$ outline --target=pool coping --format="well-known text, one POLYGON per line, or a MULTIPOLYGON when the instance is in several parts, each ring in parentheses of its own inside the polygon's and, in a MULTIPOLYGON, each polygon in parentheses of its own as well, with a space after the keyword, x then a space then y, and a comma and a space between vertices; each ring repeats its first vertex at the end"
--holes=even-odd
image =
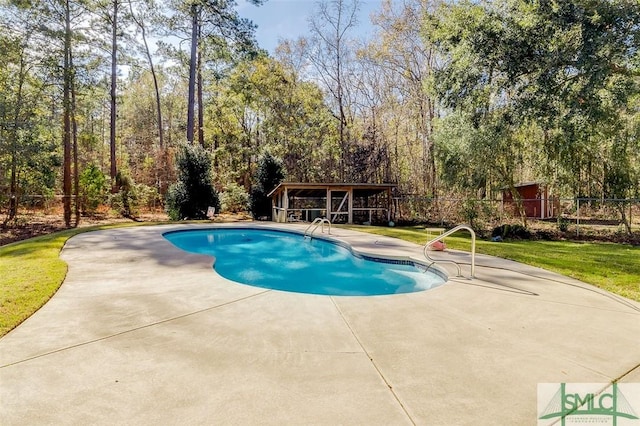
MULTIPOLYGON (((419 260, 412 256, 404 255, 382 255, 370 250, 367 251, 354 248, 349 242, 334 237, 330 234, 323 234, 307 237, 311 239, 315 238, 333 244, 337 245, 349 251, 354 257, 380 263, 412 266, 423 272, 431 271, 445 281, 437 286, 444 284, 449 280, 449 276, 447 272, 437 265, 435 261, 419 260)), ((213 225, 195 229, 170 230, 162 234, 164 238, 169 234, 220 229, 239 230, 247 229, 258 230, 267 230, 287 234, 292 234, 305 237, 305 231, 301 232, 297 229, 285 230, 280 228, 261 226, 253 226, 249 225, 241 226, 219 226, 213 225)), ((211 255, 213 259, 213 266, 215 270, 215 256, 211 255)), ((332 296, 345 296, 341 295, 333 294, 332 296)), ((420 291, 428 291, 432 288, 420 291)))

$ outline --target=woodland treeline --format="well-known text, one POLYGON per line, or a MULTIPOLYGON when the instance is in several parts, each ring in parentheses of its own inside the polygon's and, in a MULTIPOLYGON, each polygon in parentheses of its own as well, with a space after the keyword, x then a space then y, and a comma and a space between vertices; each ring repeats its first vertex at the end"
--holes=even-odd
MULTIPOLYGON (((356 38, 358 0, 322 0, 317 2, 305 38, 283 40, 271 56, 256 43, 253 24, 239 16, 236 1, 210 0, 2 0, 0 12, 0 203, 6 222, 14 218, 21 204, 43 197, 62 196, 67 226, 78 222, 81 214, 109 201, 113 205, 162 202, 170 185, 176 181, 175 156, 183 144, 199 144, 209 153, 217 192, 250 193, 259 159, 266 153, 282 160, 288 181, 397 183, 400 193, 430 198, 455 197, 490 198, 522 181, 546 181, 555 195, 565 197, 640 198, 640 5, 636 0, 506 0, 464 1, 387 0, 371 18, 375 31, 369 40, 356 38)), ((260 7, 261 0, 251 0, 252 7, 260 7)))

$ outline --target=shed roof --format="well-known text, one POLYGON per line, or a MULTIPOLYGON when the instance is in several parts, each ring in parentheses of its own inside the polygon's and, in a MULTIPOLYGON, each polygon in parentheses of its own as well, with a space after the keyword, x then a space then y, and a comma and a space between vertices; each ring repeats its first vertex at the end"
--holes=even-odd
POLYGON ((351 189, 355 190, 364 191, 366 195, 371 195, 387 191, 396 187, 398 185, 392 184, 380 184, 358 183, 318 183, 282 182, 267 195, 272 196, 282 191, 286 188, 289 191, 293 191, 294 195, 304 197, 325 197, 327 189, 337 190, 342 189, 347 190, 351 189))

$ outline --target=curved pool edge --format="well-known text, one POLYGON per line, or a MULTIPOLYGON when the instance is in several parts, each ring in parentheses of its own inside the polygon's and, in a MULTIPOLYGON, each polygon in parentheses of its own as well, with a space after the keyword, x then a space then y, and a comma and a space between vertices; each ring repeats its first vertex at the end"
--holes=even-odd
MULTIPOLYGON (((331 233, 311 236, 314 238, 330 242, 338 245, 350 251, 355 256, 361 258, 378 262, 389 263, 404 262, 424 271, 433 271, 443 279, 445 283, 449 281, 449 275, 434 263, 428 264, 427 260, 423 261, 410 255, 383 255, 378 252, 360 250, 354 247, 352 243, 335 238, 331 233)), ((385 239, 398 240, 392 237, 383 236, 365 233, 360 231, 348 230, 349 232, 353 232, 375 237, 382 237, 385 239)), ((280 231, 304 235, 304 232, 296 231, 280 231)))
MULTIPOLYGON (((349 229, 333 228, 339 233, 314 235, 313 238, 337 245, 347 250, 355 257, 376 262, 394 264, 402 264, 412 266, 424 272, 433 273, 442 279, 442 283, 432 288, 425 290, 432 291, 450 282, 450 275, 435 263, 430 263, 420 258, 422 247, 416 244, 391 237, 379 235, 349 229), (364 245, 378 244, 380 240, 387 240, 374 249, 361 247, 364 245), (353 241, 353 238, 366 240, 366 244, 361 241, 353 241), (403 253, 388 253, 390 250, 403 253)), ((184 250, 172 244, 166 236, 170 234, 194 231, 201 231, 221 229, 256 230, 264 230, 304 236, 308 224, 287 224, 254 222, 244 223, 233 222, 233 223, 199 224, 181 224, 179 228, 159 232, 161 236, 179 250, 184 250)), ((215 269, 216 257, 209 254, 198 254, 210 258, 212 267, 216 274, 228 281, 242 285, 252 286, 252 284, 240 282, 223 276, 215 269)), ((385 296, 394 295, 394 293, 371 295, 365 297, 385 296)), ((352 296, 344 295, 332 295, 343 297, 362 297, 356 295, 352 296)), ((409 292, 397 294, 407 294, 416 292, 409 292)), ((315 294, 302 292, 300 294, 315 294)), ((198 253, 186 252, 193 255, 198 253)), ((275 291, 283 291, 276 289, 271 289, 275 291)), ((422 290, 417 293, 426 291, 422 290)))

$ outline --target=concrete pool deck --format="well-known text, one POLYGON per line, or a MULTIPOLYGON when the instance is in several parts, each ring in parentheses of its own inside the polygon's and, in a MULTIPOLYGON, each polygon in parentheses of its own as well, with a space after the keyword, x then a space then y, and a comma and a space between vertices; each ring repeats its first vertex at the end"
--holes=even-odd
MULTIPOLYGON (((491 257, 477 255, 476 280, 454 279, 435 289, 417 293, 369 297, 333 297, 281 292, 236 284, 211 271, 211 257, 182 252, 161 236, 169 230, 207 228, 203 225, 172 225, 115 229, 81 234, 69 239, 60 256, 70 265, 67 277, 56 295, 29 319, 0 340, 0 425, 88 424, 231 424, 504 425, 537 424, 537 383, 573 383, 640 382, 640 304, 547 271, 491 257)), ((380 236, 333 228, 333 236, 367 252, 421 258, 421 246, 380 236)), ((437 255, 464 260, 466 255, 450 252, 437 255)), ((304 230, 304 225, 285 225, 287 229, 304 230)))

